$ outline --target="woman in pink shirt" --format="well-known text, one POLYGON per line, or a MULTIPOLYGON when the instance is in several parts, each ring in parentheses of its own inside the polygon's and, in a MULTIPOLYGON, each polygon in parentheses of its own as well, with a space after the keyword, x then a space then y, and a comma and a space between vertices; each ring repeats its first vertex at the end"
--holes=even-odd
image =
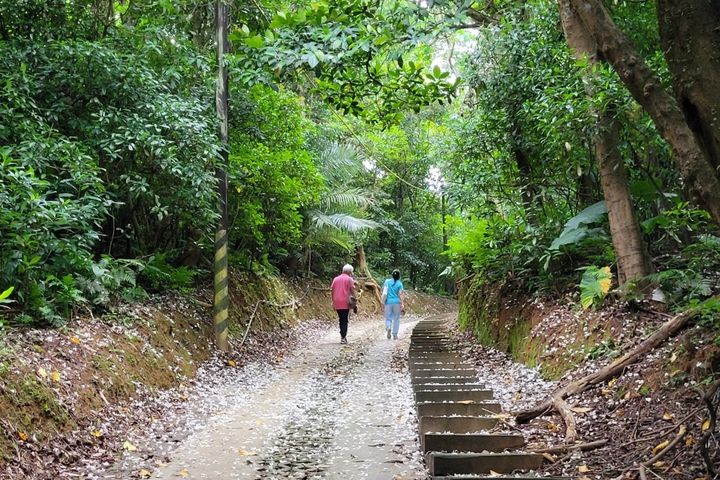
POLYGON ((350 307, 350 297, 355 294, 354 286, 355 282, 352 276, 353 268, 350 264, 343 265, 342 274, 334 278, 331 285, 332 299, 333 308, 337 311, 339 319, 339 323, 341 339, 341 343, 347 344, 346 334, 347 335, 348 322, 350 307))

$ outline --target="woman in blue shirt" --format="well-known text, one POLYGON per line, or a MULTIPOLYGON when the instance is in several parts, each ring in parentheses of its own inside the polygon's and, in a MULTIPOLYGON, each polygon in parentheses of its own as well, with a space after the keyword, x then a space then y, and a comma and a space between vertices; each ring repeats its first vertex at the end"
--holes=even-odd
POLYGON ((399 328, 401 311, 404 310, 404 288, 400 278, 400 273, 397 269, 392 272, 392 278, 385 280, 383 288, 383 293, 382 297, 384 305, 384 310, 387 338, 390 339, 392 332, 392 337, 397 340, 399 328))

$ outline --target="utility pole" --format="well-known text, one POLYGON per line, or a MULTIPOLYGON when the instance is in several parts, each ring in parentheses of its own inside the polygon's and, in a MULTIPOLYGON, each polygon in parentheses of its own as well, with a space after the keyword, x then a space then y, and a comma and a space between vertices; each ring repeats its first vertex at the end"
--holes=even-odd
POLYGON ((220 204, 220 217, 215 237, 214 268, 214 327, 215 341, 218 348, 223 351, 229 351, 228 338, 228 311, 229 307, 228 288, 228 211, 227 204, 228 182, 227 172, 228 160, 228 74, 225 62, 225 54, 228 49, 228 8, 223 0, 217 0, 216 19, 216 35, 218 59, 218 72, 216 90, 216 110, 219 123, 219 133, 221 149, 221 161, 216 171, 220 204))

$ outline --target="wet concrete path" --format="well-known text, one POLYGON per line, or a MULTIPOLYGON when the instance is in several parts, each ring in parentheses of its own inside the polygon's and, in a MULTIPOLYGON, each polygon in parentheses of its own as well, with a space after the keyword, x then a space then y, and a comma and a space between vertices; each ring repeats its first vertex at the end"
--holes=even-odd
POLYGON ((393 354, 400 355, 408 348, 410 330, 421 317, 403 317, 399 341, 388 340, 380 316, 370 318, 351 320, 348 345, 340 345, 336 326, 322 332, 295 357, 287 361, 279 371, 267 371, 271 380, 263 384, 228 392, 230 409, 210 417, 169 455, 170 462, 157 468, 150 478, 167 479, 187 478, 192 479, 374 479, 381 480, 426 478, 416 434, 412 389, 407 370, 393 368, 393 354))

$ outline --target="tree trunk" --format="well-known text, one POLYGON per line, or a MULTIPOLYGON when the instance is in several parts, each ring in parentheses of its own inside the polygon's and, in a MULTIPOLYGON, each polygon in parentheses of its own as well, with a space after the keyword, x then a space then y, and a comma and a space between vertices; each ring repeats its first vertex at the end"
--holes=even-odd
MULTIPOLYGON (((594 153, 600 176, 603 193, 607 208, 612 240, 617 259, 619 284, 623 284, 632 279, 649 275, 652 270, 650 259, 640 228, 630 193, 626 169, 618 147, 619 127, 617 120, 606 110, 596 111, 596 131, 593 137, 594 153)), ((586 73, 587 81, 587 94, 592 97, 594 93, 592 77, 594 66, 598 64, 597 45, 586 29, 568 0, 559 0, 562 24, 569 45, 577 58, 588 58, 589 67, 586 73)))
POLYGON ((604 58, 608 60, 637 102, 648 112, 660 134, 672 148, 674 159, 689 190, 698 204, 709 212, 716 223, 720 224, 720 181, 713 166, 706 159, 692 131, 688 125, 675 99, 662 87, 660 79, 646 64, 640 56, 630 39, 617 27, 600 0, 569 0, 585 28, 597 45, 604 58))
POLYGON ((657 9, 662 48, 672 76, 672 84, 681 109, 701 148, 707 159, 715 169, 717 176, 720 165, 720 86, 720 3, 716 0, 658 0, 657 9))
POLYGON ((595 154, 600 174, 602 187, 608 213, 612 241, 616 254, 618 269, 618 281, 621 285, 630 280, 646 276, 653 272, 648 251, 642 235, 634 206, 632 202, 625 165, 618 149, 618 140, 619 136, 617 120, 604 111, 598 114, 597 131, 594 137, 595 154))

